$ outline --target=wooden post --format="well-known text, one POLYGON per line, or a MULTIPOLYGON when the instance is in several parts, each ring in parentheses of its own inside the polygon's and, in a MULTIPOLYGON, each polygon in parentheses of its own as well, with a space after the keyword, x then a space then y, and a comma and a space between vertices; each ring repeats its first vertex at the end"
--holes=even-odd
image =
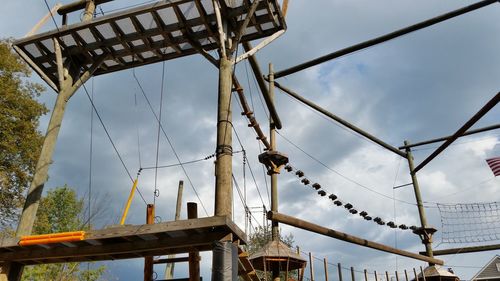
MULTIPOLYGON (((425 230, 427 227, 427 221, 424 207, 423 206, 419 185, 414 165, 414 161, 411 149, 408 147, 406 149, 407 159, 409 167, 411 177, 414 189, 415 196, 417 204, 421 226, 425 230)), ((432 245, 432 241, 430 237, 424 237, 427 235, 422 235, 420 238, 422 239, 422 243, 425 245, 426 251, 426 255, 432 258, 433 256, 432 245)), ((409 141, 404 141, 404 143, 407 147, 409 144, 409 141)), ((433 265, 435 264, 429 261, 429 265, 433 265)))
MULTIPOLYGON (((273 172, 270 176, 271 178, 271 211, 278 212, 278 201, 277 178, 277 174, 273 172)), ((274 122, 271 117, 269 121, 270 135, 270 143, 271 151, 276 151, 276 131, 274 122)), ((270 99, 273 104, 274 102, 274 89, 273 66, 270 62, 269 67, 269 91, 268 89, 270 99)), ((279 227, 278 222, 272 220, 272 237, 273 241, 277 241, 279 238, 279 227)))
MULTIPOLYGON (((215 216, 224 216, 232 220, 232 200, 233 196, 232 169, 232 120, 231 101, 232 85, 233 67, 231 49, 232 42, 229 34, 233 31, 229 29, 230 25, 227 19, 221 17, 219 0, 212 1, 217 19, 217 28, 219 35, 221 46, 219 50, 221 55, 219 62, 218 106, 217 119, 217 134, 215 176, 215 202, 214 212, 215 216)), ((214 256, 212 260, 212 281, 229 281, 224 279, 228 276, 234 276, 238 269, 233 267, 222 269, 216 261, 226 260, 227 253, 220 251, 214 251, 214 256), (216 274, 222 270, 225 274, 216 274)), ((233 235, 229 235, 220 241, 221 246, 231 252, 232 259, 237 259, 237 254, 233 254, 234 248, 232 245, 233 235)), ((237 264, 237 261, 233 260, 232 265, 237 264)))
MULTIPOLYGON (((64 68, 65 74, 63 78, 59 77, 60 82, 58 94, 51 116, 38 160, 36 166, 32 181, 30 185, 17 228, 16 233, 16 237, 30 235, 32 231, 44 185, 48 178, 48 171, 52 161, 52 157, 55 147, 65 111, 67 102, 84 82, 86 82, 91 75, 87 76, 80 75, 77 82, 75 71, 79 66, 73 65, 71 69, 70 66, 63 66, 61 61, 57 66, 59 70, 64 68)), ((16 281, 21 279, 23 266, 16 263, 7 263, 2 265, 0 272, 0 280, 16 281)))
MULTIPOLYGON (((180 215, 182 203, 183 186, 183 182, 184 181, 180 180, 178 186, 178 191, 176 205, 176 210, 174 220, 176 221, 180 219, 180 215)), ((175 263, 166 263, 165 279, 173 279, 174 271, 175 267, 175 263)), ((168 258, 175 258, 176 254, 172 255, 168 255, 168 258)), ((188 211, 188 216, 189 214, 189 209, 188 211)))
POLYGON ((313 259, 312 254, 313 253, 309 252, 310 269, 310 280, 313 281, 314 281, 314 272, 313 259))
MULTIPOLYGON (((197 252, 190 252, 189 255, 189 281, 200 281, 200 259, 199 252, 195 251, 197 252)), ((197 204, 193 202, 188 202, 187 205, 188 219, 194 219, 198 218, 197 208, 197 204)))
POLYGON ((399 278, 398 273, 399 272, 395 271, 395 275, 396 281, 399 281, 399 278))
POLYGON ((338 263, 338 269, 339 281, 342 281, 342 270, 341 263, 338 263))
MULTIPOLYGON (((302 281, 303 277, 303 272, 304 270, 300 268, 298 269, 297 270, 297 275, 298 281, 302 281)), ((299 256, 300 256, 300 247, 298 246, 296 246, 296 251, 299 256)), ((287 281, 289 280, 284 280, 287 281)))
POLYGON ((86 3, 85 10, 84 12, 82 21, 90 21, 93 17, 95 10, 95 5, 94 0, 87 0, 86 3))
MULTIPOLYGON (((152 255, 144 258, 145 261, 144 266, 144 281, 149 281, 153 280, 153 268, 154 264, 152 255)), ((152 204, 147 204, 147 208, 146 221, 147 224, 154 224, 155 210, 155 206, 152 204)))
POLYGON ((421 265, 420 268, 422 276, 423 281, 426 281, 426 279, 424 271, 421 265))
POLYGON ((232 117, 230 99, 231 101, 232 71, 232 62, 228 59, 220 58, 219 79, 218 117, 217 134, 217 146, 216 151, 217 155, 216 166, 216 179, 215 202, 215 216, 223 216, 232 217, 232 128, 231 123, 232 117))
MULTIPOLYGON (((324 265, 325 277, 325 281, 328 281, 328 269, 327 260, 328 259, 324 258, 324 265)), ((289 280, 284 280, 287 281, 289 280)))
POLYGON ((416 281, 419 281, 418 275, 417 274, 415 268, 413 268, 413 270, 415 278, 416 281))
POLYGON ((406 281, 409 281, 407 270, 406 269, 404 270, 405 276, 406 281))
POLYGON ((349 268, 351 269, 351 281, 355 281, 355 276, 354 267, 349 268))
POLYGON ((375 271, 374 271, 375 281, 379 281, 378 280, 377 272, 375 271))
POLYGON ((387 271, 385 271, 386 279, 386 281, 390 281, 389 276, 387 271))
POLYGON ((368 281, 368 274, 366 269, 364 269, 364 273, 365 281, 368 281))
MULTIPOLYGON (((271 182, 271 210, 278 212, 278 199, 277 174, 273 172, 270 174, 271 182)), ((275 126, 273 121, 270 117, 269 123, 270 133, 270 142, 271 150, 274 151, 276 150, 275 126)), ((271 101, 274 102, 274 79, 272 79, 273 71, 271 62, 269 65, 269 73, 270 78, 269 85, 269 93, 271 101)), ((279 227, 278 222, 272 221, 272 225, 271 232, 273 241, 279 241, 279 227)), ((272 281, 280 281, 280 268, 279 263, 275 263, 275 267, 272 268, 272 281)))

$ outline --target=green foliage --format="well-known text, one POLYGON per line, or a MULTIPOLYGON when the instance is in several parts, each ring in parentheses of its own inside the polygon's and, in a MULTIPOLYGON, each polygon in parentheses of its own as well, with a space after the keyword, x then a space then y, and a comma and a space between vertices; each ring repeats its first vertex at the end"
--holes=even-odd
POLYGON ((15 219, 18 211, 24 201, 24 194, 31 180, 40 151, 43 139, 41 133, 37 130, 40 116, 48 112, 46 107, 35 99, 45 90, 41 85, 25 81, 30 75, 30 70, 17 55, 12 52, 8 42, 0 39, 0 160, 0 228, 6 227, 11 224, 15 219))
MULTIPOLYGON (((46 196, 41 199, 40 205, 34 227, 34 234, 43 234, 83 230, 85 226, 83 225, 81 217, 84 208, 83 199, 79 199, 75 191, 66 185, 65 186, 56 188, 47 192, 46 196)), ((75 263, 67 263, 63 264, 48 264, 31 266, 25 267, 22 279, 23 281, 40 280, 81 281, 100 280, 105 271, 106 267, 102 266, 95 268, 87 269, 85 264, 75 263)))
POLYGON ((83 210, 83 199, 78 199, 75 191, 66 185, 48 191, 46 196, 41 199, 38 214, 34 226, 34 234, 43 234, 81 230, 83 227, 80 215, 83 210))
MULTIPOLYGON (((248 244, 248 252, 251 254, 259 250, 270 241, 272 237, 271 234, 271 230, 259 226, 254 229, 253 233, 250 234, 248 244)), ((279 231, 279 237, 280 241, 290 247, 293 247, 294 241, 294 237, 291 233, 286 236, 282 236, 281 231, 279 231)))

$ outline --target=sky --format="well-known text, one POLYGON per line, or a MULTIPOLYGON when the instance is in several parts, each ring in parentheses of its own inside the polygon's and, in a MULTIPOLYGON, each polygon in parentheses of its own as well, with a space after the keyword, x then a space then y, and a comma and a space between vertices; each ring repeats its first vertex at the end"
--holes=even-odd
MULTIPOLYGON (((500 90, 500 23, 498 19, 500 5, 493 4, 484 8, 393 40, 279 79, 280 83, 392 145, 401 146, 405 140, 416 142, 452 134, 500 90)), ((178 163, 175 153, 183 162, 201 159, 215 152, 218 72, 200 54, 96 77, 87 82, 85 86, 130 173, 134 178, 139 168, 156 166, 158 125, 139 88, 140 83, 158 115, 163 91, 162 124, 171 142, 160 134, 158 159, 161 166, 178 163), (165 77, 162 84, 163 65, 165 77)), ((288 155, 292 166, 303 171, 311 181, 320 183, 328 193, 332 193, 371 215, 409 225, 420 225, 413 190, 408 186, 397 189, 391 187, 411 182, 406 160, 382 148, 297 102, 277 90, 275 103, 283 125, 277 137, 278 150, 288 155)), ((428 0, 339 1, 335 0, 293 1, 289 5, 286 33, 256 54, 265 73, 271 61, 275 70, 281 70, 334 51, 470 4, 475 1, 453 0, 432 1, 428 0)), ((86 92, 82 88, 69 100, 45 190, 66 184, 75 188, 82 197, 90 193, 100 212, 93 224, 100 228, 118 223, 131 186, 130 179, 91 108, 86 92)), ((417 173, 429 223, 438 229, 433 246, 438 249, 475 245, 442 243, 442 224, 436 203, 471 203, 500 201, 500 179, 494 177, 484 159, 500 155, 499 134, 497 130, 462 138, 417 173)), ((417 237, 409 231, 394 230, 349 214, 301 183, 294 174, 283 171, 279 176, 279 211, 327 227, 398 248, 416 252, 425 250, 417 237)), ((139 188, 147 204, 156 201, 156 213, 161 221, 173 221, 178 181, 184 180, 183 207, 188 201, 198 202, 199 217, 213 214, 215 181, 213 159, 185 165, 186 174, 179 166, 159 169, 155 179, 155 169, 144 169, 139 176, 139 188), (154 200, 155 185, 160 195, 154 200)), ((361 247, 283 225, 280 229, 284 235, 293 234, 295 242, 304 253, 312 252, 315 257, 316 279, 323 280, 321 259, 327 258, 329 263, 371 272, 375 270, 379 273, 409 270, 423 266, 422 262, 361 247)), ((257 158, 261 148, 233 96, 233 124, 241 143, 233 136, 233 151, 246 150, 248 163, 243 164, 243 153, 234 153, 233 173, 252 213, 251 221, 253 228, 263 224, 262 204, 269 210, 269 183, 257 158)), ((1 7, 0 37, 21 38, 48 12, 44 1, 25 1, 4 0, 1 7)), ((267 135, 267 113, 248 64, 245 60, 234 67, 257 119, 267 135)), ((468 280, 499 251, 441 256, 461 279, 468 280)), ((142 260, 107 261, 109 280, 136 280, 142 277, 142 260)), ((126 223, 143 224, 145 217, 145 204, 139 195, 135 197, 126 223)), ((245 230, 245 214, 235 186, 234 191, 234 221, 245 230)), ((499 123, 500 109, 498 104, 472 128, 478 128, 499 123)), ((99 7, 106 13, 141 1, 116 0, 99 7)), ((415 162, 419 163, 439 145, 434 144, 414 149, 415 162)), ((211 253, 202 253, 202 278, 210 279, 211 253)), ((52 109, 56 95, 49 87, 39 100, 52 109)), ((186 266, 177 266, 175 277, 187 277, 186 266)), ((40 131, 45 132, 49 116, 41 118, 40 131)), ((54 22, 48 21, 40 31, 54 29, 54 22)), ((333 277, 338 273, 331 264, 329 271, 333 277)), ((33 73, 32 80, 44 84, 37 75, 33 73)), ((158 266, 154 268, 161 277, 164 269, 158 266)), ((50 7, 57 1, 47 0, 50 7)), ((184 207, 181 218, 187 218, 184 207)))

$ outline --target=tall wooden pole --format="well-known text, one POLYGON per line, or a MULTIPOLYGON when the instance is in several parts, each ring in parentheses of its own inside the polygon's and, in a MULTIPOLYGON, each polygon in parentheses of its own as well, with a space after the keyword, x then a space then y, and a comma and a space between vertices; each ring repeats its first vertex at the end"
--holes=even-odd
MULTIPOLYGON (((230 37, 231 32, 227 19, 222 17, 221 13, 219 0, 212 0, 216 16, 220 46, 218 98, 217 129, 216 161, 215 172, 216 176, 215 185, 215 206, 214 210, 215 216, 225 216, 232 220, 232 201, 233 197, 232 182, 232 123, 231 100, 232 86, 233 66, 231 48, 232 43, 230 37)), ((212 266, 212 281, 229 281, 237 275, 237 251, 232 243, 233 235, 229 235, 222 240, 216 242, 213 253, 212 266), (231 258, 231 264, 226 260, 231 258)))
MULTIPOLYGON (((324 265, 325 277, 325 281, 328 281, 328 267, 327 260, 328 259, 324 258, 324 265)), ((285 281, 287 281, 286 279, 285 281)))
MULTIPOLYGON (((144 264, 144 281, 149 281, 153 280, 153 267, 154 265, 152 256, 148 256, 144 258, 145 263, 144 264)), ((146 221, 147 224, 154 224, 155 210, 155 206, 152 204, 147 204, 146 221)))
MULTIPOLYGON (((200 281, 200 256, 198 251, 194 252, 189 252, 189 281, 200 281)), ((187 202, 187 207, 188 219, 194 219, 198 218, 197 205, 196 203, 192 202, 187 202)))
POLYGON ((310 280, 312 281, 316 280, 314 278, 314 267, 312 254, 313 253, 309 252, 309 256, 310 270, 310 280))
MULTIPOLYGON (((59 78, 59 92, 53 109, 39 157, 36 166, 32 181, 29 188, 21 216, 17 227, 16 234, 17 237, 30 235, 32 231, 44 185, 48 178, 48 172, 51 161, 66 108, 66 104, 79 87, 74 87, 75 79, 74 80, 76 65, 71 69, 68 67, 63 67, 62 62, 58 62, 59 76, 64 71, 64 76, 59 78)), ((23 266, 15 263, 7 263, 2 266, 0 273, 0 281, 8 280, 11 281, 19 281, 22 275, 23 266)), ((85 11, 93 15, 95 6, 88 4, 85 11)), ((83 21, 90 20, 84 17, 83 21)), ((59 46, 54 46, 55 49, 59 46)))
MULTIPOLYGON (((278 196, 277 177, 277 173, 272 172, 271 176, 271 211, 278 212, 278 196)), ((276 127, 271 117, 269 121, 270 131, 270 143, 271 151, 276 151, 276 127)), ((269 67, 269 91, 268 89, 270 99, 273 104, 274 102, 274 79, 273 66, 270 62, 269 67)), ((272 238, 275 242, 279 240, 279 227, 278 222, 274 221, 272 223, 272 238)))
MULTIPOLYGON (((176 210, 174 220, 176 221, 180 219, 180 215, 182 203, 183 186, 183 182, 184 181, 180 180, 178 186, 178 190, 176 206, 176 210)), ((165 279, 173 279, 175 264, 176 263, 167 263, 166 268, 165 275, 165 279)), ((176 254, 172 255, 168 255, 168 258, 175 258, 176 254)), ((188 209, 188 213, 189 215, 189 211, 188 209)))
POLYGON ((220 57, 219 80, 218 114, 216 160, 216 179, 215 202, 215 216, 223 216, 232 217, 232 126, 231 122, 232 118, 231 105, 232 69, 233 64, 228 58, 220 57))
MULTIPOLYGON (((406 150, 408 163, 416 200, 419 214, 421 225, 425 235, 427 227, 427 221, 425 211, 423 204, 421 195, 418 181, 415 170, 414 163, 414 159, 412 153, 411 148, 407 147, 406 150)), ((432 249, 432 236, 423 235, 421 236, 422 242, 425 246, 426 250, 426 255, 432 258, 434 257, 432 249)), ((404 142, 405 146, 409 146, 409 142, 405 140, 404 142)), ((433 265, 435 264, 429 261, 429 265, 433 265)))

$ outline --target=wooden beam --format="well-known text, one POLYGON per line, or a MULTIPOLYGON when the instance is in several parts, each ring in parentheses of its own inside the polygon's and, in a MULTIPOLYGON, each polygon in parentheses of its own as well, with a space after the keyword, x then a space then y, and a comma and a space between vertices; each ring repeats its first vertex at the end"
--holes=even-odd
POLYGON ((245 243, 246 236, 228 217, 209 217, 196 219, 174 221, 148 225, 119 226, 101 230, 94 230, 86 232, 86 239, 70 247, 60 244, 51 244, 51 248, 44 248, 36 246, 18 247, 18 239, 7 239, 0 241, 0 263, 14 261, 24 264, 47 263, 52 263, 59 259, 70 261, 108 260, 111 255, 114 259, 122 259, 171 254, 176 253, 187 253, 195 249, 199 251, 207 251, 212 249, 212 243, 232 233, 235 238, 245 243))
MULTIPOLYGON (((86 0, 81 0, 71 3, 67 4, 57 9, 58 15, 62 15, 84 9, 85 8, 88 1, 86 0)), ((107 2, 114 1, 112 0, 93 0, 95 3, 95 5, 99 5, 107 2)))
POLYGON ((361 135, 379 145, 394 153, 406 158, 406 153, 399 150, 395 147, 383 141, 371 134, 354 125, 334 114, 330 112, 316 104, 306 99, 300 95, 289 89, 281 85, 275 81, 275 86, 282 90, 285 93, 308 106, 337 122, 351 130, 361 135))
POLYGON ((493 108, 495 107, 500 100, 500 92, 499 92, 490 100, 472 117, 461 127, 449 138, 440 146, 432 153, 418 165, 415 167, 414 172, 417 172, 443 151, 457 139, 461 136, 480 119, 493 108))
POLYGON ((394 248, 386 245, 360 238, 355 236, 331 229, 326 228, 312 223, 279 213, 269 211, 266 217, 270 220, 275 221, 320 234, 340 240, 351 243, 370 248, 407 257, 429 262, 440 265, 445 263, 441 260, 406 251, 394 248))
MULTIPOLYGON (((153 280, 153 271, 154 265, 153 260, 153 256, 146 256, 144 259, 144 281, 149 281, 153 280)), ((155 210, 155 205, 153 204, 147 204, 146 221, 147 225, 154 224, 155 210)))
POLYGON ((468 253, 479 252, 488 251, 499 250, 500 248, 500 244, 496 244, 492 245, 474 246, 469 247, 455 248, 453 248, 433 251, 434 256, 440 255, 444 255, 459 254, 468 253))
POLYGON ((14 50, 19 54, 42 79, 57 93, 59 92, 59 89, 57 85, 38 67, 28 55, 17 46, 13 45, 14 50))

